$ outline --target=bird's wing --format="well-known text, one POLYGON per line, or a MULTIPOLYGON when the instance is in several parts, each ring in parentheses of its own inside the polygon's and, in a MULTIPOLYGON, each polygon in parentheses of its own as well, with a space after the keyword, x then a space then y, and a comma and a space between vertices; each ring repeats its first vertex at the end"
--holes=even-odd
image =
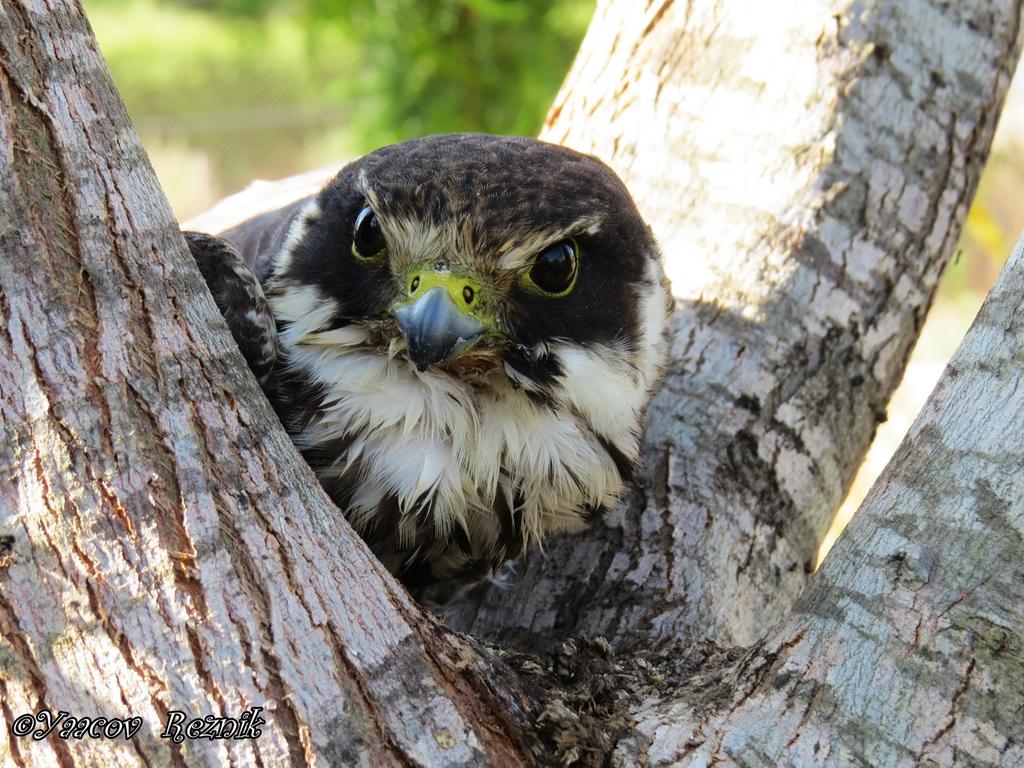
POLYGON ((305 207, 317 195, 309 195, 275 210, 263 213, 248 219, 219 233, 218 236, 228 241, 238 252, 259 281, 263 283, 272 269, 274 257, 278 254, 284 244, 293 221, 305 207))
POLYGON ((185 231, 184 236, 190 251, 230 331, 249 366, 261 384, 265 383, 275 367, 278 351, 276 323, 261 286, 254 274, 242 261, 236 250, 225 239, 201 233, 185 231))

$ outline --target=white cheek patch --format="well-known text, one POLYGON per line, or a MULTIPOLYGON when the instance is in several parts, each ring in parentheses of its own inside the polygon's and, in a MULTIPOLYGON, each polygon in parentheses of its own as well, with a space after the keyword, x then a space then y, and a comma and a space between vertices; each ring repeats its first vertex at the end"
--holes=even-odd
POLYGON ((290 226, 284 242, 274 261, 272 277, 276 277, 284 273, 291 264, 294 249, 304 239, 310 228, 320 217, 322 213, 317 201, 313 199, 307 205, 303 207, 290 226))
POLYGON ((430 497, 434 535, 446 538, 456 524, 468 531, 475 550, 482 554, 498 550, 502 528, 494 510, 496 494, 523 499, 517 513, 524 548, 555 531, 581 527, 586 510, 612 503, 623 487, 615 465, 587 425, 570 412, 557 413, 535 404, 498 373, 477 389, 447 373, 431 370, 420 373, 404 359, 392 359, 382 350, 311 344, 288 345, 288 359, 291 368, 304 371, 326 387, 317 418, 292 439, 300 449, 344 438, 351 446, 333 464, 320 470, 321 479, 337 478, 359 467, 347 513, 357 528, 369 525, 383 500, 394 495, 403 514, 400 530, 410 547, 420 524, 419 504, 430 497))
POLYGON ((637 291, 639 331, 635 349, 623 343, 582 347, 563 340, 538 346, 537 355, 554 355, 563 371, 552 387, 540 386, 510 365, 479 378, 463 379, 435 369, 419 372, 400 354, 405 342, 397 336, 384 347, 371 346, 370 332, 357 323, 330 329, 339 307, 314 286, 279 284, 267 296, 275 316, 284 323, 280 337, 287 367, 320 385, 316 417, 293 440, 301 450, 334 443, 343 446, 335 460, 317 468, 320 478, 352 485, 345 513, 357 529, 366 531, 397 502, 399 516, 391 533, 408 551, 428 547, 442 570, 450 566, 454 572, 477 557, 499 561, 508 554, 539 543, 554 532, 581 528, 589 512, 613 504, 625 486, 615 461, 638 459, 640 419, 665 360, 668 296, 653 258, 637 291), (457 526, 468 534, 472 557, 458 549, 452 533, 457 526), (552 401, 538 404, 526 394, 540 391, 552 401), (509 519, 499 519, 499 507, 510 509, 509 519))
POLYGON ((274 316, 278 321, 287 323, 281 334, 281 341, 286 347, 300 344, 317 333, 332 321, 339 309, 336 300, 325 297, 317 287, 312 285, 287 285, 270 287, 267 298, 274 316))
POLYGON ((672 306, 671 296, 661 279, 661 271, 659 262, 652 258, 645 266, 645 279, 638 291, 637 299, 640 309, 641 335, 640 348, 638 352, 638 367, 642 376, 641 387, 646 390, 659 380, 666 364, 668 349, 668 337, 667 332, 672 306))
POLYGON ((646 402, 646 390, 637 383, 637 372, 623 353, 603 345, 586 348, 565 343, 551 344, 551 351, 559 361, 563 372, 557 392, 558 398, 568 404, 585 418, 599 435, 608 440, 629 459, 636 459, 639 450, 637 433, 640 413, 646 402))

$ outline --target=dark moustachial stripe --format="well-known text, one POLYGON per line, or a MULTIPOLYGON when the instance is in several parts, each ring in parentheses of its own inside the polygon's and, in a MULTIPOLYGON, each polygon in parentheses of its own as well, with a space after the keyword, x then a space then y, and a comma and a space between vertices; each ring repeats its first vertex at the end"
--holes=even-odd
POLYGON ((522 347, 506 349, 503 356, 507 365, 539 388, 535 390, 521 386, 513 380, 513 387, 522 391, 535 404, 553 411, 557 408, 557 402, 550 391, 562 373, 561 363, 554 355, 546 354, 535 357, 522 347))

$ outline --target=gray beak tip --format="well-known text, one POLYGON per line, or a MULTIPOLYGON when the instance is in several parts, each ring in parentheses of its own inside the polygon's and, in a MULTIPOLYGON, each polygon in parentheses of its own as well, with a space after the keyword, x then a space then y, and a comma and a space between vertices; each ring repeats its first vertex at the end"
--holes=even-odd
POLYGON ((475 318, 460 311, 446 291, 439 286, 427 292, 415 302, 401 307, 394 311, 394 315, 406 339, 410 359, 421 373, 432 365, 449 360, 470 346, 484 333, 486 327, 475 318))

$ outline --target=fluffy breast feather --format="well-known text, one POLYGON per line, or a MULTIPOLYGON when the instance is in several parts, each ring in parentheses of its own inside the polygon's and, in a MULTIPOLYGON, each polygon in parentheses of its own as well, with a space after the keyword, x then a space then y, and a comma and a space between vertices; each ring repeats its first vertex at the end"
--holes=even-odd
MULTIPOLYGON (((414 517, 429 505, 433 537, 448 538, 456 525, 468 534, 473 556, 501 558, 516 554, 551 533, 580 525, 593 510, 610 503, 622 489, 622 477, 601 439, 610 440, 632 459, 636 456, 635 420, 611 437, 599 436, 585 419, 569 410, 536 403, 521 390, 513 387, 503 372, 491 372, 485 381, 466 382, 439 370, 418 371, 403 358, 393 358, 379 350, 298 344, 287 349, 288 365, 321 384, 322 397, 313 420, 293 438, 300 450, 311 451, 322 445, 345 445, 345 449, 331 461, 315 468, 322 479, 346 477, 352 489, 347 512, 358 529, 369 526, 389 496, 395 499, 402 518, 414 517), (517 541, 504 541, 502 524, 494 510, 500 496, 512 501, 517 541)), ((405 525, 409 540, 401 543, 413 548, 417 526, 405 525)))

